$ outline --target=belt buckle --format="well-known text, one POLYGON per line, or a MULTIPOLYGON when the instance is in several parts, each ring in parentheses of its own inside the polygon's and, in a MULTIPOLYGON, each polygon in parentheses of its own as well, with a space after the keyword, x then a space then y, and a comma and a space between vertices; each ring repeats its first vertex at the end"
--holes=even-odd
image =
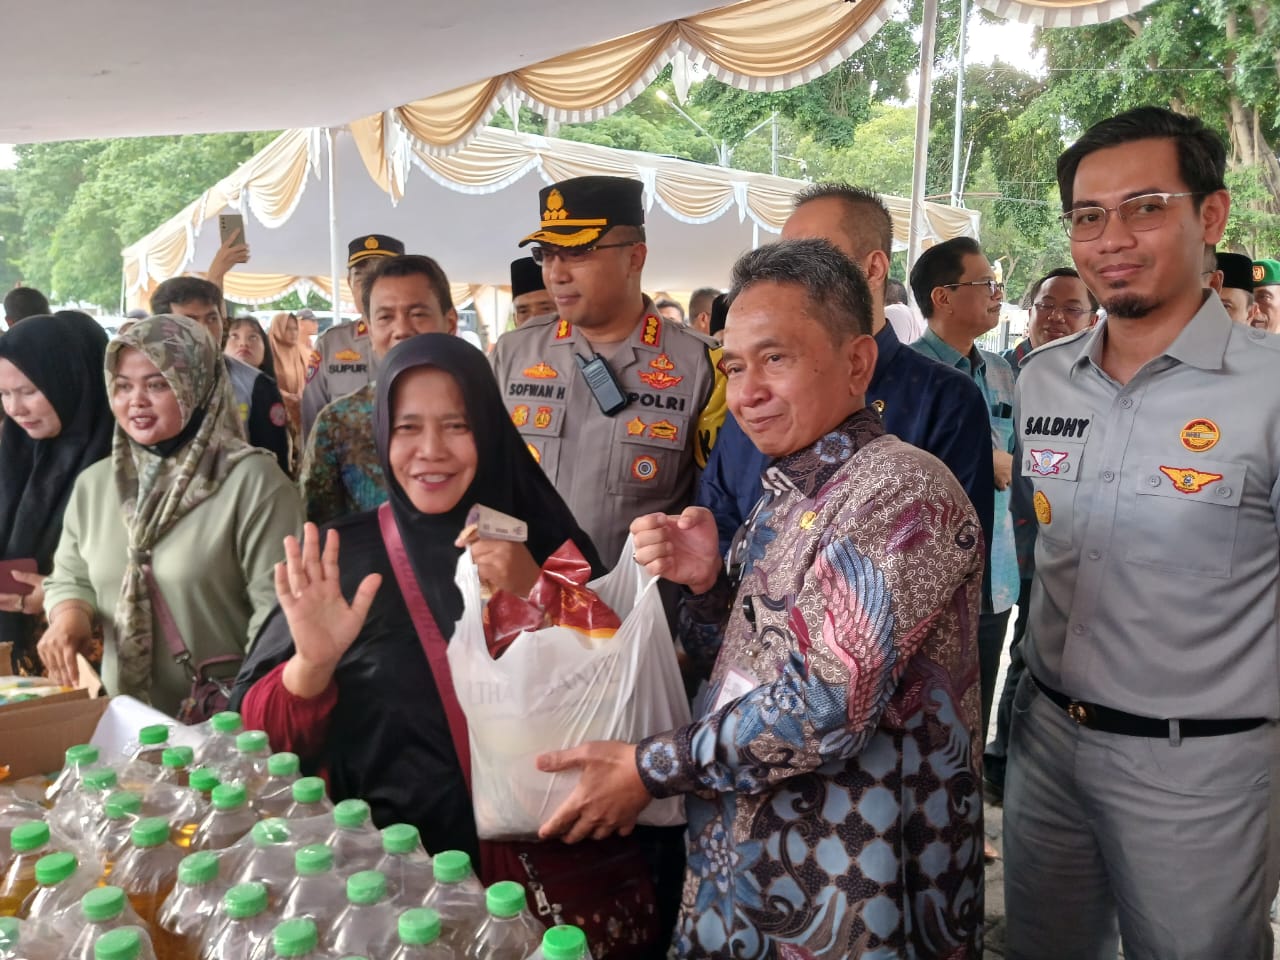
POLYGON ((1078 701, 1071 701, 1067 708, 1068 716, 1079 725, 1084 726, 1090 726, 1092 720, 1089 709, 1087 705, 1078 701))

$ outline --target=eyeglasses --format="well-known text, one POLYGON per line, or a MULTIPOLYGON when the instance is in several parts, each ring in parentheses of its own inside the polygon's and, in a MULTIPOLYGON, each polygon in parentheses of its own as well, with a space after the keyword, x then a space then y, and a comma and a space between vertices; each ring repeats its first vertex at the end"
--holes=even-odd
POLYGON ((1102 236, 1111 213, 1115 213, 1131 231, 1140 232, 1149 231, 1159 228, 1164 222, 1169 201, 1176 198, 1201 196, 1201 192, 1190 191, 1174 193, 1154 193, 1130 198, 1111 208, 1096 206, 1078 207, 1063 213, 1060 218, 1070 239, 1080 243, 1095 240, 1102 236))
POLYGON ((1055 304, 1050 302, 1042 301, 1033 302, 1033 307, 1044 314, 1051 315, 1055 313, 1071 321, 1077 321, 1092 311, 1081 308, 1055 304))
POLYGON ((946 288, 953 288, 965 286, 986 286, 991 297, 995 297, 998 294, 1003 294, 1005 287, 1004 283, 991 279, 986 279, 982 280, 968 281, 940 285, 946 288))
POLYGON ((603 244, 593 244, 581 247, 534 246, 530 252, 532 259, 540 266, 558 259, 572 264, 581 262, 594 251, 606 249, 629 247, 637 244, 641 241, 628 241, 619 243, 603 244))

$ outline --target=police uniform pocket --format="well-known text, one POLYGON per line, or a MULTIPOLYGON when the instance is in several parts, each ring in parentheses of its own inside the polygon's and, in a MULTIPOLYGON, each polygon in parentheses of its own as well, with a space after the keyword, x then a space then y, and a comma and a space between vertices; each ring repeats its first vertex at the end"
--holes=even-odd
POLYGON ((1178 458, 1162 461, 1155 457, 1145 457, 1145 468, 1137 471, 1136 500, 1126 560, 1170 572, 1220 578, 1230 577, 1241 501, 1247 474, 1245 463, 1178 458))
POLYGON ((630 409, 617 417, 615 427, 607 485, 608 493, 651 500, 671 497, 677 486, 683 450, 687 443, 688 417, 670 412, 632 413, 630 409))
POLYGON ((537 399, 507 398, 507 404, 509 415, 526 443, 530 452, 542 466, 545 473, 555 482, 560 444, 565 415, 565 404, 537 399))
POLYGON ((1078 479, 1083 469, 1084 443, 1060 440, 1055 438, 1042 441, 1024 438, 1020 468, 1022 475, 1030 479, 1034 487, 1033 506, 1038 527, 1037 536, 1048 544, 1064 547, 1072 546, 1074 505, 1079 486, 1078 479))

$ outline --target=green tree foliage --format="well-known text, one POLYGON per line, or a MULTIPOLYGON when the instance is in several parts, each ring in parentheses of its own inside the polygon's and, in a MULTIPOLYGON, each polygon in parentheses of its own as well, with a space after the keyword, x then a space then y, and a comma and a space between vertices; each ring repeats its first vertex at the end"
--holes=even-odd
POLYGON ((20 264, 25 281, 46 291, 53 300, 82 300, 113 308, 120 301, 120 251, 187 205, 273 138, 272 132, 68 142, 19 146, 14 179, 22 219, 20 264))
POLYGON ((21 249, 22 217, 19 210, 15 182, 16 176, 14 170, 0 170, 0 290, 9 290, 23 277, 18 262, 21 249))

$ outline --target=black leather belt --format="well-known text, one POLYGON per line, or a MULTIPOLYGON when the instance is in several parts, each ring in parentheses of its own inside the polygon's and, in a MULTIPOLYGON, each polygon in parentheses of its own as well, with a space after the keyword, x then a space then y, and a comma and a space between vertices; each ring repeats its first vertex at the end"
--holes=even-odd
MULTIPOLYGON (((1079 725, 1103 732, 1129 736, 1157 738, 1171 737, 1171 720, 1163 720, 1135 715, 1104 706, 1073 699, 1047 686, 1032 674, 1032 679, 1043 694, 1079 725)), ((1178 719, 1178 734, 1183 738, 1216 736, 1247 731, 1260 726, 1267 721, 1260 718, 1243 718, 1239 719, 1178 719)))

